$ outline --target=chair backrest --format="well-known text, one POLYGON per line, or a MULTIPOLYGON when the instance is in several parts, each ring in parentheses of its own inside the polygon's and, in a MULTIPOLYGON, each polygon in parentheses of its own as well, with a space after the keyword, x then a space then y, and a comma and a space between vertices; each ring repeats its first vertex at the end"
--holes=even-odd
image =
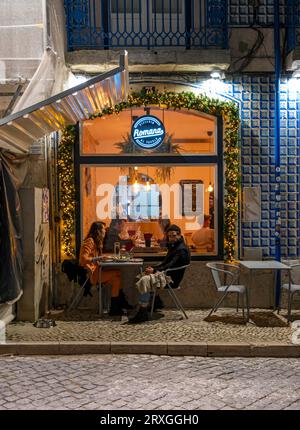
POLYGON ((190 266, 190 262, 189 264, 183 266, 167 269, 164 271, 167 275, 170 271, 171 273, 170 275, 173 279, 174 286, 179 287, 180 283, 181 283, 185 273, 186 268, 190 266), (172 276, 173 273, 176 276, 172 276))
POLYGON ((223 263, 207 263, 206 265, 211 271, 217 289, 221 288, 223 286, 227 286, 227 287, 234 284, 237 279, 239 275, 239 270, 240 272, 239 266, 231 264, 223 263))
POLYGON ((297 264, 292 264, 290 265, 291 269, 291 283, 299 285, 300 283, 300 263, 295 263, 297 264))
POLYGON ((170 272, 172 272, 181 270, 185 269, 184 270, 191 265, 189 264, 187 264, 187 265, 174 268, 167 269, 166 268, 165 273, 170 272))

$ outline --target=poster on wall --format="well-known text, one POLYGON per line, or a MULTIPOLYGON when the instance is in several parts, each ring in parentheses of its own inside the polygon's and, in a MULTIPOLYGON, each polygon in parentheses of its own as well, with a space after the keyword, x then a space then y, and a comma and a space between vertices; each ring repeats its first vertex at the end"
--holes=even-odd
POLYGON ((182 193, 182 208, 181 210, 182 216, 198 216, 204 213, 204 186, 202 180, 181 180, 180 182, 182 193))
POLYGON ((260 187, 243 187, 243 221, 248 222, 260 222, 261 218, 261 192, 260 187))
POLYGON ((48 223, 49 221, 49 189, 47 188, 43 188, 42 195, 42 223, 48 223))

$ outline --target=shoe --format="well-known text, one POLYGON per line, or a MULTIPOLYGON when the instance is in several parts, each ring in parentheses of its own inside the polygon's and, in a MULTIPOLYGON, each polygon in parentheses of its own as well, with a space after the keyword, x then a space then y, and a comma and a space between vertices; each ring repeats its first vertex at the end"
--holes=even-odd
POLYGON ((124 313, 122 307, 121 308, 119 297, 112 297, 111 299, 111 303, 109 312, 109 316, 120 316, 124 315, 124 313))
POLYGON ((142 323, 148 321, 148 315, 147 308, 145 307, 140 307, 137 314, 132 318, 131 317, 128 321, 128 323, 133 324, 142 323))
POLYGON ((164 305, 159 295, 157 295, 155 296, 154 305, 154 310, 161 309, 165 308, 164 307, 164 305))
POLYGON ((120 305, 122 309, 130 310, 135 309, 133 308, 135 307, 128 303, 128 302, 124 293, 123 289, 120 289, 119 293, 119 297, 120 305))
POLYGON ((93 296, 90 290, 91 288, 91 286, 87 287, 89 288, 84 288, 84 292, 83 296, 86 297, 88 296, 93 297, 93 296))

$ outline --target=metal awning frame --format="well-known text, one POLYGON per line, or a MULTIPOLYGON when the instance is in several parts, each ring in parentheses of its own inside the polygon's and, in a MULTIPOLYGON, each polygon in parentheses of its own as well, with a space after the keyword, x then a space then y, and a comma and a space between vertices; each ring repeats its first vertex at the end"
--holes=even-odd
POLYGON ((79 121, 83 121, 90 118, 90 116, 127 99, 129 85, 128 66, 128 54, 125 50, 120 56, 120 63, 119 67, 90 79, 85 82, 71 88, 40 102, 4 118, 0 120, 0 140, 1 140, 16 150, 27 153, 31 144, 44 136, 53 132, 64 128, 68 125, 75 124, 79 121))

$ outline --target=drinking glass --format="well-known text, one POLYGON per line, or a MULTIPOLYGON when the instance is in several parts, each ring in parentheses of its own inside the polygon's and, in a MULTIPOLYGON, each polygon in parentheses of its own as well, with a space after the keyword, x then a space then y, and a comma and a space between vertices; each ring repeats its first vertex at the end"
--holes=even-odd
POLYGON ((114 253, 115 257, 119 258, 120 256, 120 242, 115 242, 114 245, 114 253))

